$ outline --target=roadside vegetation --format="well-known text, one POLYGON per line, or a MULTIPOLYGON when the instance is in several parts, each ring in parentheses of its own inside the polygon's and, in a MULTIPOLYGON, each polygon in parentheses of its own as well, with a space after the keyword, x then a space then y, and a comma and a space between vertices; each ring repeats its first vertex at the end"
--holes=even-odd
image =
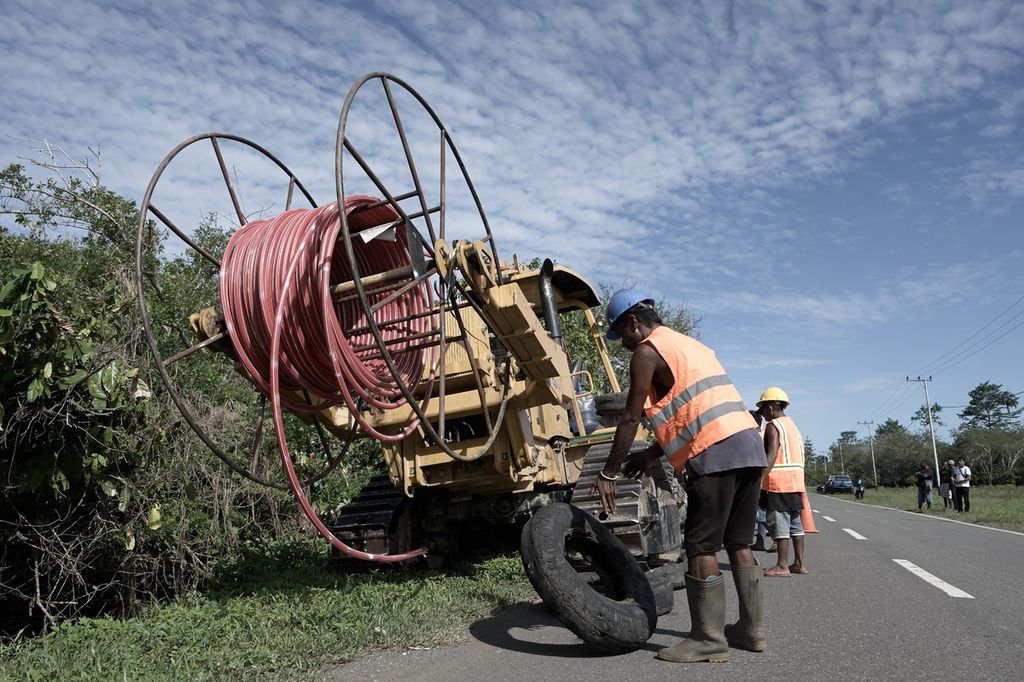
MULTIPOLYGON (((0 170, 0 471, 0 638, 47 633, 65 620, 107 615, 129 618, 155 602, 166 603, 207 586, 218 562, 235 560, 247 541, 299 540, 311 534, 298 520, 290 494, 255 484, 232 472, 196 439, 160 384, 143 333, 134 291, 135 204, 109 191, 84 163, 75 172, 54 165, 55 179, 37 180, 18 164, 0 170)), ((225 444, 242 445, 246 466, 267 479, 280 480, 280 463, 270 437, 253 440, 259 406, 250 385, 230 369, 230 362, 212 353, 198 353, 172 368, 182 395, 193 405, 196 421, 225 444)), ((216 272, 200 258, 157 251, 144 262, 157 342, 169 353, 187 346, 188 315, 216 301, 216 272)), ((346 500, 380 463, 373 443, 360 443, 349 452, 332 477, 313 488, 312 499, 323 510, 346 500)), ((325 466, 313 433, 293 419, 297 464, 304 477, 325 466)), ((224 247, 227 232, 211 217, 196 228, 196 239, 214 254, 224 247)), ((150 239, 159 241, 155 224, 150 239)))
MULTIPOLYGON (((971 513, 956 513, 952 507, 944 510, 937 491, 933 491, 933 503, 930 511, 925 507, 922 513, 935 516, 1020 532, 1024 532, 1024 487, 1011 485, 988 486, 976 485, 971 487, 971 513)), ((909 511, 917 511, 917 490, 915 486, 899 488, 882 488, 866 490, 864 499, 854 501, 909 511)))
POLYGON ((341 662, 371 650, 412 646, 430 647, 455 641, 465 635, 465 624, 510 604, 535 598, 517 556, 499 556, 457 566, 447 571, 388 570, 346 575, 325 566, 323 542, 312 540, 243 546, 238 562, 219 569, 216 581, 203 594, 191 593, 169 605, 144 607, 139 615, 130 619, 88 618, 59 625, 46 636, 0 649, 0 679, 25 680, 73 679, 77 680, 146 679, 162 680, 311 679, 328 662, 341 662))

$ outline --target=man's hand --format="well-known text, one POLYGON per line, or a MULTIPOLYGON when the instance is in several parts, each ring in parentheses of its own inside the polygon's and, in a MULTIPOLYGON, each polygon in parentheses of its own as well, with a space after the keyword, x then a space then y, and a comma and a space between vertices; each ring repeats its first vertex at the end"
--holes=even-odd
POLYGON ((598 493, 600 497, 603 511, 607 514, 613 514, 615 511, 615 503, 616 485, 615 481, 609 481, 599 476, 595 481, 591 489, 591 494, 598 493))
POLYGON ((650 466, 661 457, 661 449, 653 445, 642 451, 631 453, 623 469, 623 475, 628 478, 637 479, 644 475, 650 466))

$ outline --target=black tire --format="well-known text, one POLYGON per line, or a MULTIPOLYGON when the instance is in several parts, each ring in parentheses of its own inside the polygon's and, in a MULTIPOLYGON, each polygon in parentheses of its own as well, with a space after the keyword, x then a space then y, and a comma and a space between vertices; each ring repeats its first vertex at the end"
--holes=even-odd
POLYGON ((595 396, 595 402, 596 410, 599 415, 618 415, 625 410, 627 392, 619 392, 617 393, 599 394, 595 396))
POLYGON ((632 652, 646 643, 656 628, 658 615, 654 591, 639 565, 626 546, 596 519, 570 504, 554 503, 541 508, 524 527, 521 542, 522 561, 528 578, 548 608, 573 632, 591 647, 603 652, 616 654, 632 652), (599 592, 568 562, 567 549, 584 555, 602 578, 601 586, 608 596, 599 592))
POLYGON ((665 576, 673 590, 680 590, 685 589, 685 577, 687 566, 685 562, 681 563, 673 563, 667 564, 654 568, 648 575, 659 574, 665 576))
POLYGON ((674 607, 674 588, 671 575, 666 572, 659 572, 655 570, 647 573, 646 575, 651 586, 655 599, 656 612, 658 616, 666 615, 672 611, 674 607))

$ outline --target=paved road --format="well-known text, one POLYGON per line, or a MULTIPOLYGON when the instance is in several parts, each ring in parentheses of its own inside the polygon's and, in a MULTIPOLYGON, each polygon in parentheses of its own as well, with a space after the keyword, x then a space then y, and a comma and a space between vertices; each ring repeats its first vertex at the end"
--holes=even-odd
MULTIPOLYGON (((471 626, 466 642, 440 649, 380 652, 328 670, 328 680, 455 680, 590 679, 673 679, 697 673, 704 680, 786 676, 792 679, 910 679, 933 675, 946 679, 997 680, 1022 679, 1024 650, 1024 536, 930 517, 858 504, 845 497, 811 496, 819 533, 808 537, 808 576, 766 579, 766 607, 770 650, 763 655, 733 650, 730 662, 723 664, 670 664, 655 660, 652 653, 682 636, 690 629, 684 592, 676 592, 676 609, 660 619, 657 631, 645 648, 628 655, 610 657, 592 653, 538 604, 518 605, 471 626), (922 571, 939 580, 939 586, 928 581, 918 574, 922 571), (895 560, 911 562, 918 571, 909 570, 895 560)), ((735 594, 729 580, 730 620, 735 616, 735 594)), ((761 554, 762 564, 774 560, 775 554, 761 554)))

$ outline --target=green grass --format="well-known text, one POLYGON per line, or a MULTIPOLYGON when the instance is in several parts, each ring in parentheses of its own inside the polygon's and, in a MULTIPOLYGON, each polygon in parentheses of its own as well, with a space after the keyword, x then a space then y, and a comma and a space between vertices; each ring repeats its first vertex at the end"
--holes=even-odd
POLYGON ((323 542, 309 542, 258 548, 247 560, 224 571, 218 585, 203 595, 192 595, 168 606, 154 606, 138 617, 126 620, 88 619, 63 624, 45 637, 0 647, 0 679, 27 680, 73 679, 78 680, 141 680, 318 679, 326 662, 348 660, 367 651, 406 646, 430 646, 456 641, 464 635, 466 623, 512 603, 535 599, 517 556, 501 556, 459 566, 449 571, 378 571, 359 574, 344 574, 325 568, 323 542))
MULTIPOLYGON (((945 511, 936 491, 933 492, 933 503, 930 512, 926 507, 923 513, 988 526, 1024 532, 1024 486, 1003 485, 999 486, 978 486, 971 487, 971 513, 956 513, 952 507, 945 511)), ((868 489, 865 493, 864 503, 913 511, 917 511, 917 490, 914 486, 903 488, 890 488, 868 489)))

